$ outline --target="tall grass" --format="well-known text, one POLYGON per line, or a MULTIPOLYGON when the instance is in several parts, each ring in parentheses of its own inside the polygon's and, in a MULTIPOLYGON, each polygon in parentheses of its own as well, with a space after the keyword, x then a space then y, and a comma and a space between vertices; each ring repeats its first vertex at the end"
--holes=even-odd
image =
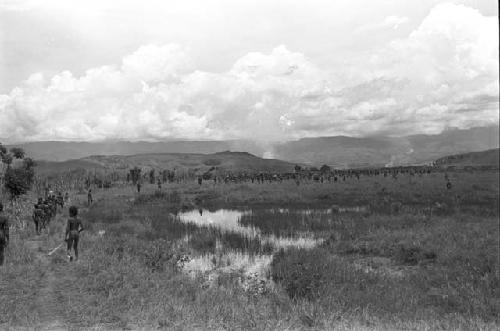
MULTIPOLYGON (((440 186, 441 173, 417 179, 410 185, 408 181, 379 178, 365 178, 337 183, 313 184, 247 184, 198 186, 194 184, 170 184, 166 193, 155 193, 154 185, 144 187, 145 194, 136 195, 130 187, 96 192, 97 202, 81 215, 88 230, 82 233, 79 263, 67 263, 63 248, 43 262, 40 256, 62 242, 65 216, 50 224, 49 231, 35 238, 32 226, 16 226, 11 230, 14 235, 7 252, 6 265, 0 269, 0 329, 49 326, 45 296, 50 293, 56 316, 69 329, 109 329, 298 330, 305 329, 328 330, 400 330, 469 329, 496 330, 500 324, 498 247, 499 247, 497 174, 480 173, 453 179, 453 193, 440 186), (251 238, 211 227, 182 222, 175 214, 181 210, 196 207, 286 207, 299 205, 308 208, 325 208, 370 205, 370 213, 311 214, 304 217, 268 212, 263 209, 252 218, 242 218, 242 224, 258 227, 262 233, 276 236, 291 235, 304 231, 325 239, 318 247, 292 248, 275 252, 268 274, 275 282, 265 279, 267 291, 249 291, 243 284, 249 284, 248 276, 236 267, 209 283, 211 273, 188 277, 178 263, 185 255, 217 257, 216 263, 228 268, 224 252, 267 254, 276 249, 259 238, 251 238), (448 205, 430 216, 421 211, 436 203, 448 205), (33 241, 40 241, 41 252, 32 250, 33 241), (46 288, 49 275, 53 282, 50 289, 46 288)), ((31 205, 17 213, 21 224, 30 224, 31 205)), ((255 277, 256 284, 263 280, 255 277)))

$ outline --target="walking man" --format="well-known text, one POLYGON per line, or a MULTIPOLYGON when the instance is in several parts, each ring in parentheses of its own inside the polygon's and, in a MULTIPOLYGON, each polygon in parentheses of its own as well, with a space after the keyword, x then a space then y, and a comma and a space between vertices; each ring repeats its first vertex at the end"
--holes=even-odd
POLYGON ((69 209, 69 215, 70 217, 67 222, 65 237, 65 241, 67 242, 67 253, 70 261, 74 260, 71 254, 71 250, 73 247, 75 258, 75 260, 78 260, 78 251, 79 233, 83 230, 83 226, 81 220, 77 218, 78 210, 76 206, 71 206, 69 209))
POLYGON ((2 266, 4 262, 4 250, 7 245, 8 245, 9 241, 9 223, 7 218, 3 213, 3 205, 0 201, 0 266, 2 266))

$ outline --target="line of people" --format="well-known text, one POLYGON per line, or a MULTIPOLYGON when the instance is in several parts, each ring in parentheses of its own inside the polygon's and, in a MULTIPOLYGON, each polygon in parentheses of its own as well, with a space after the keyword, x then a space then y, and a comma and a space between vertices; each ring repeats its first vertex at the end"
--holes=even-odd
POLYGON ((53 194, 49 194, 45 200, 43 198, 39 198, 37 202, 34 206, 34 209, 32 217, 35 225, 36 234, 39 235, 41 230, 46 228, 50 221, 54 219, 57 213, 58 205, 61 209, 65 207, 64 206, 65 201, 60 191, 57 196, 53 194))
MULTIPOLYGON (((40 197, 34 207, 33 218, 35 225, 36 234, 39 235, 42 228, 46 228, 50 221, 55 218, 57 211, 57 206, 64 207, 64 199, 60 199, 61 195, 56 196, 51 194, 44 200, 40 197)), ((70 261, 74 259, 71 253, 72 249, 74 252, 75 260, 78 260, 78 245, 80 232, 84 230, 83 224, 78 217, 78 208, 75 206, 69 206, 69 218, 66 224, 65 236, 64 236, 67 249, 67 254, 70 261)), ((9 221, 7 217, 3 212, 3 205, 0 201, 0 266, 4 265, 4 256, 5 249, 8 245, 10 240, 9 225, 9 221)))

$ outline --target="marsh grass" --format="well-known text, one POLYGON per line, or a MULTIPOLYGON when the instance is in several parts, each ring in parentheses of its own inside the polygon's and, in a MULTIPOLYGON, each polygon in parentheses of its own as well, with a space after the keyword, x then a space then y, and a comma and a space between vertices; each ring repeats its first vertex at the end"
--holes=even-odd
MULTIPOLYGON (((312 184, 240 184, 222 185, 170 184, 166 194, 156 194, 154 185, 144 187, 144 193, 139 196, 129 187, 95 192, 97 202, 80 216, 90 226, 81 236, 81 257, 79 263, 68 263, 62 250, 43 263, 38 252, 32 250, 30 242, 38 240, 43 253, 61 243, 65 216, 52 223, 42 236, 36 238, 30 222, 31 208, 29 204, 11 214, 17 218, 12 230, 13 238, 7 252, 5 266, 0 269, 0 329, 48 326, 55 315, 70 329, 93 329, 236 330, 436 330, 497 330, 500 323, 500 288, 498 264, 498 173, 483 172, 454 178, 453 193, 445 190, 441 173, 415 179, 413 184, 403 179, 365 178, 338 183, 312 184), (224 231, 182 222, 175 217, 176 212, 192 208, 244 207, 249 208, 303 206, 307 208, 330 208, 333 206, 370 206, 370 213, 348 213, 299 219, 262 214, 248 222, 275 236, 290 235, 287 225, 298 231, 307 231, 324 240, 317 247, 289 248, 274 253, 268 272, 276 284, 264 292, 250 292, 241 285, 243 266, 252 259, 241 252, 254 251, 257 260, 265 242, 249 241, 238 234, 224 235, 224 231), (177 264, 184 254, 214 266, 211 270, 226 269, 209 287, 204 273, 189 277, 177 264), (430 217, 422 211, 437 202, 447 205, 430 217), (54 307, 47 307, 47 294, 54 307)), ((269 261, 269 255, 262 255, 263 260, 269 261)))
POLYGON ((292 238, 302 236, 306 233, 319 233, 333 230, 336 222, 335 217, 331 214, 330 210, 324 210, 280 209, 262 209, 256 208, 250 213, 244 214, 239 218, 239 223, 244 226, 250 226, 257 227, 263 234, 270 235, 274 235, 280 237, 288 237, 292 238))

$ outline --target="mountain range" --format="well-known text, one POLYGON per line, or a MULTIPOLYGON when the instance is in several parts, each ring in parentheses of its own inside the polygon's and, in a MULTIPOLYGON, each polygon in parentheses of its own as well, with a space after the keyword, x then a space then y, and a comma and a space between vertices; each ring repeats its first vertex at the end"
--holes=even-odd
POLYGON ((382 136, 361 138, 342 136, 307 138, 284 142, 265 142, 242 140, 210 141, 186 141, 140 142, 116 141, 94 142, 60 142, 56 141, 32 142, 7 146, 8 147, 22 147, 29 156, 37 160, 54 161, 63 161, 84 158, 94 155, 128 155, 162 153, 186 153, 209 154, 228 151, 246 152, 266 158, 279 159, 287 162, 314 165, 318 166, 324 164, 339 168, 415 164, 428 163, 445 156, 486 150, 499 147, 499 128, 495 126, 474 128, 466 130, 448 130, 436 135, 413 135, 402 137, 392 137, 382 136))

